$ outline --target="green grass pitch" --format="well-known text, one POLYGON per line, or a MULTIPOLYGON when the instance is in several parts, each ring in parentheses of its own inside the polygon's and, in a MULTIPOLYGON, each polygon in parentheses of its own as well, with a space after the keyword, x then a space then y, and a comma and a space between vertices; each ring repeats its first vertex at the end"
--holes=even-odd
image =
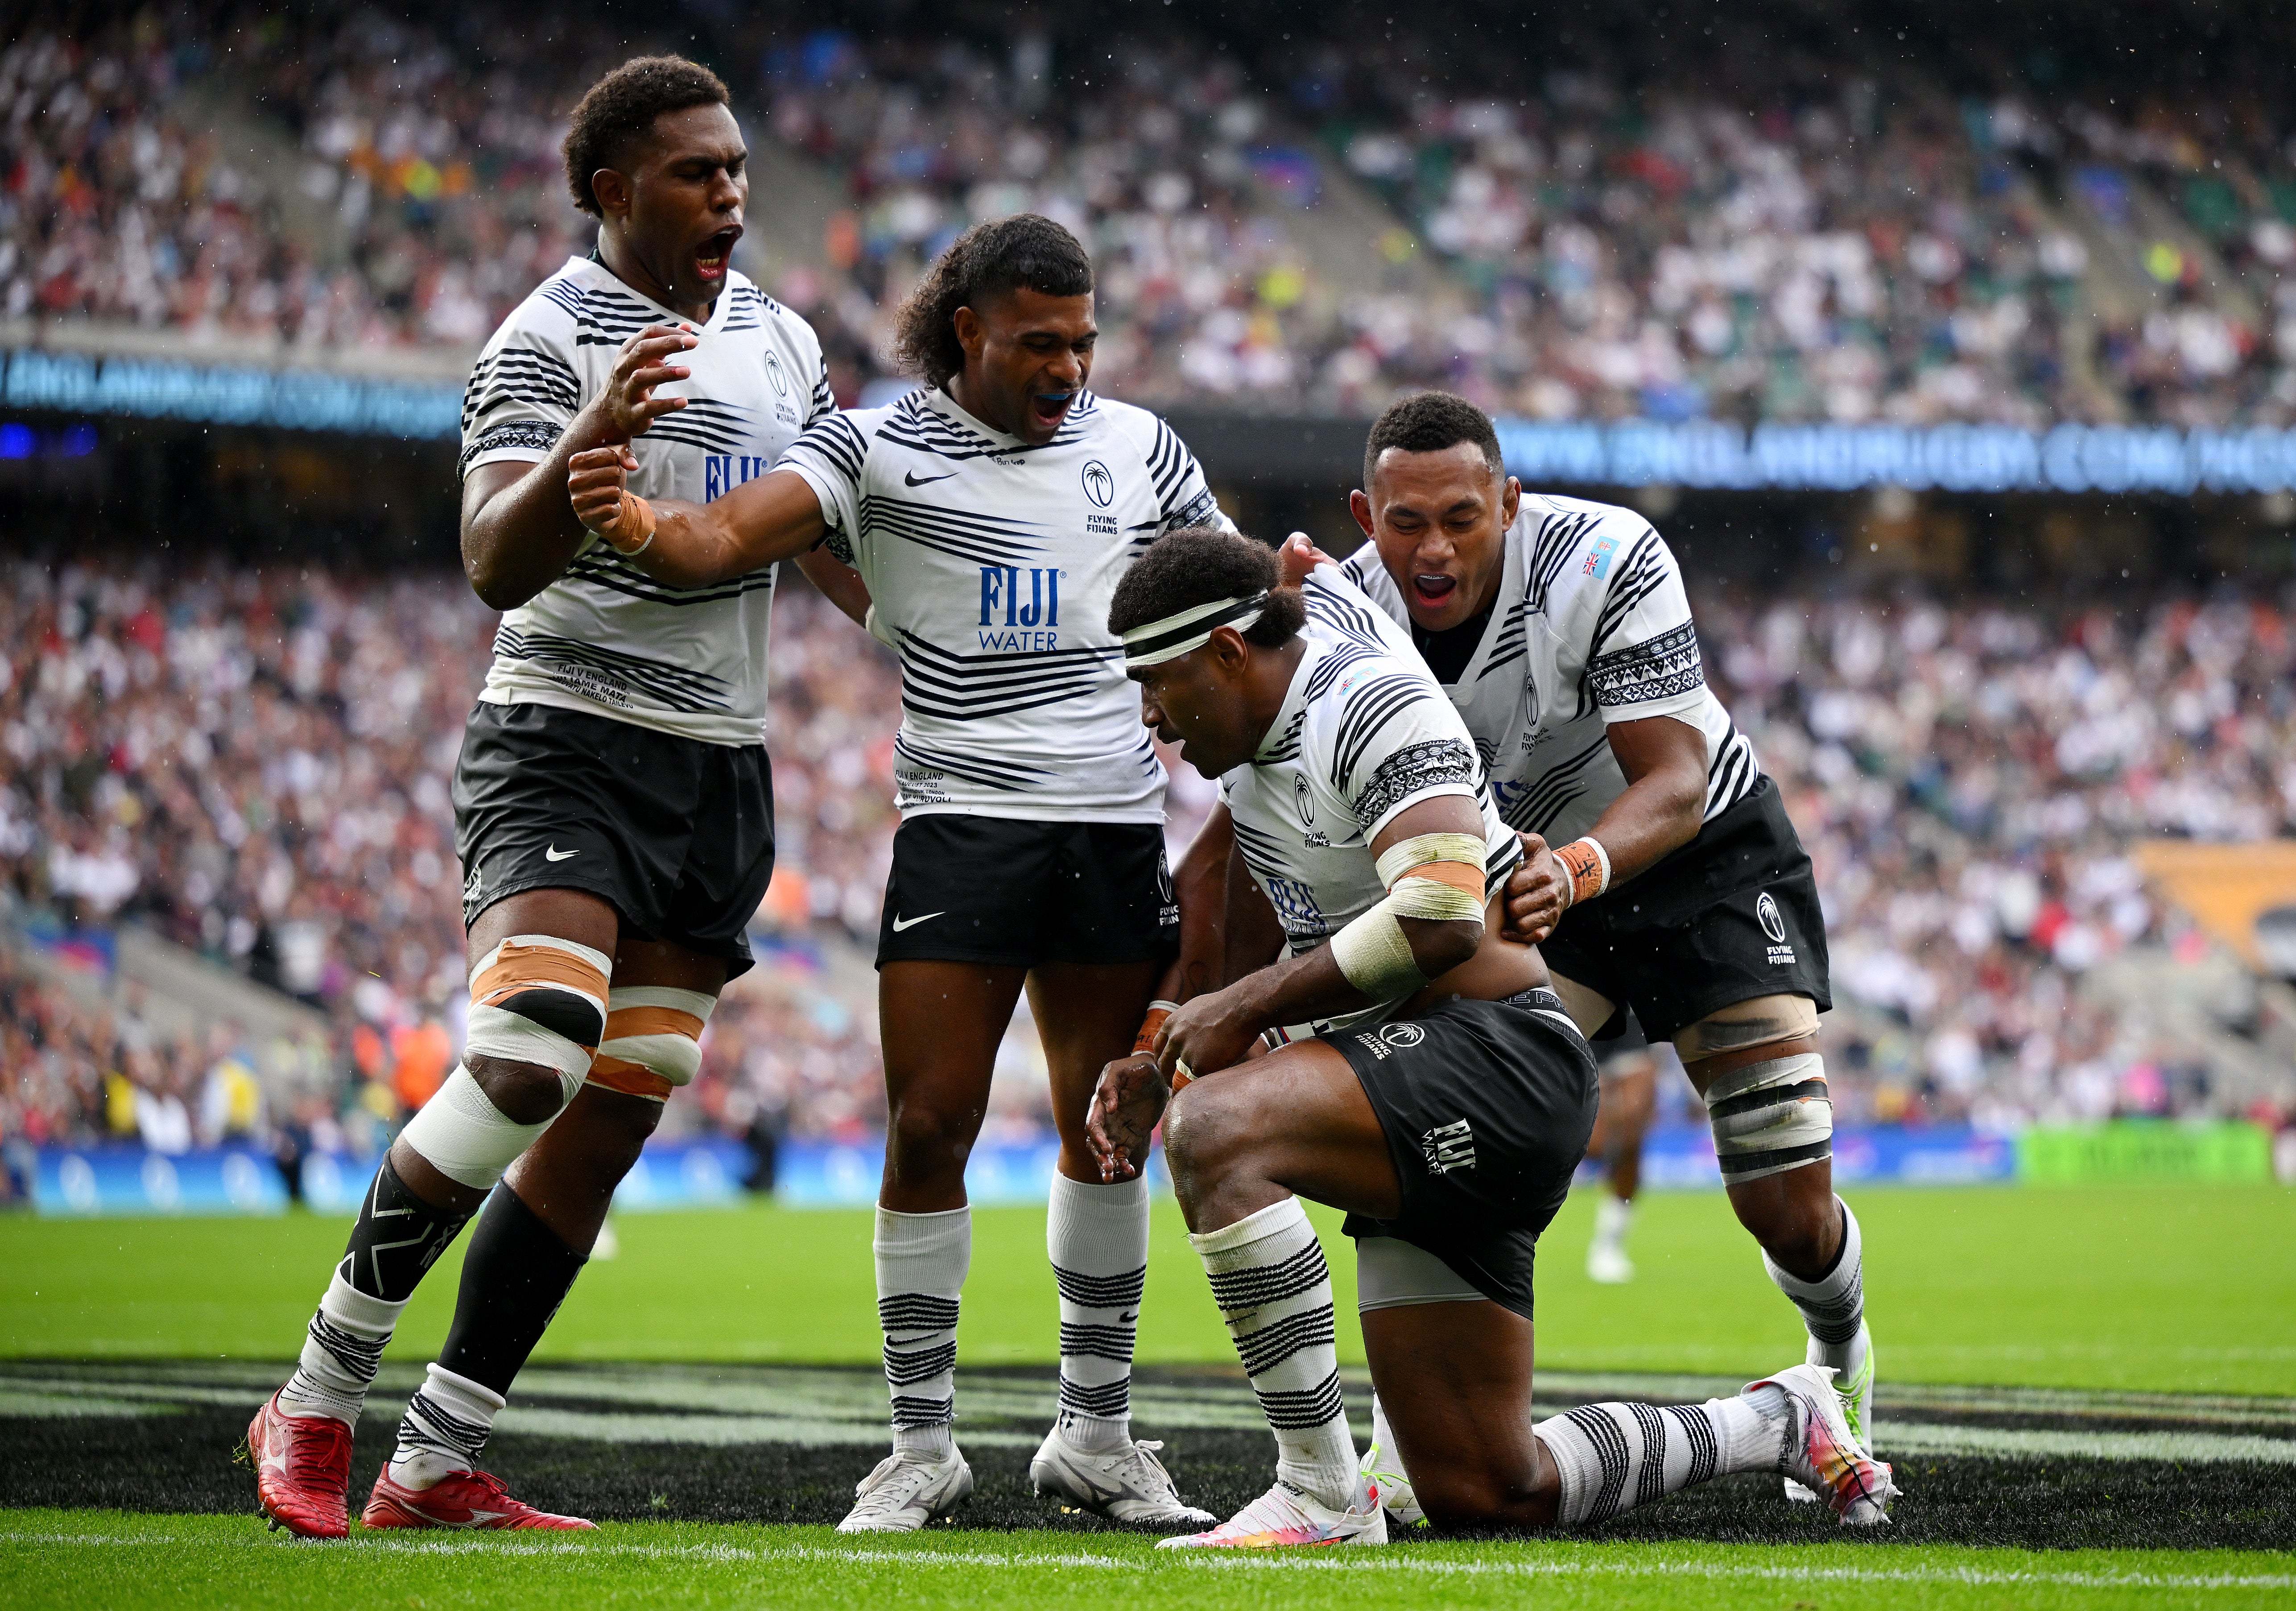
MULTIPOLYGON (((0 1508, 0 1607, 373 1607, 989 1606, 998 1611, 1104 1599, 1142 1611, 1412 1605, 1769 1608, 2242 1607, 2296 1605, 2292 1557, 2220 1549, 2024 1549, 1983 1523, 1984 1505, 2079 1502, 2104 1532, 2063 1533, 2066 1542, 2173 1540, 2194 1492, 2157 1459, 2144 1493, 2121 1489, 2109 1462, 2080 1472, 1980 1462, 1958 1479, 1931 1463, 1911 1504, 1980 1494, 1974 1525, 1927 1541, 1819 1531, 1759 1545, 1678 1537, 1401 1542, 1387 1549, 1211 1558, 1156 1551, 1138 1534, 1038 1528, 1028 1499, 915 1538, 848 1541, 821 1526, 619 1520, 577 1539, 364 1535, 334 1546, 291 1543, 242 1515, 0 1508), (2146 1508, 2151 1533, 2118 1526, 2121 1499, 2146 1508)), ((2296 1395, 2296 1193, 2273 1188, 1857 1190, 1882 1375, 1894 1381, 2251 1395, 2296 1395)), ((346 1229, 341 1221, 296 1215, 269 1220, 59 1221, 0 1217, 0 1358, 282 1361, 291 1355, 346 1229)), ((619 1217, 620 1254, 586 1271, 537 1360, 866 1363, 877 1357, 867 1212, 740 1210, 619 1217)), ((1718 1194, 1646 1197, 1632 1244, 1641 1277, 1623 1289, 1592 1286, 1581 1264, 1594 1199, 1578 1194, 1545 1239, 1539 1280, 1540 1364, 1551 1370, 1754 1375, 1800 1357, 1800 1331, 1718 1194)), ((1050 1367, 1056 1325, 1039 1210, 980 1211, 961 1339, 967 1364, 1050 1367)), ((1139 1352, 1144 1363, 1233 1367, 1234 1356, 1172 1204, 1160 1203, 1139 1352)), ((2286 1527, 2285 1467, 2218 1467, 2205 1504, 2265 1522, 2265 1532, 2193 1533, 2196 1545, 2281 1534, 2286 1527)), ((432 1356, 452 1309, 459 1253, 425 1283, 390 1352, 402 1371, 432 1356)), ((171 1422, 75 1422, 69 1416, 27 1429, 21 1452, 113 1447, 171 1422)), ((198 1420, 191 1469, 210 1484, 240 1409, 198 1420)), ((1342 1316, 1351 1310, 1353 1262, 1323 1214, 1342 1316)), ((0 1494, 46 1504, 0 1448, 0 1494)), ((735 1486, 759 1480, 758 1462, 726 1450, 735 1486)), ((554 1451, 531 1442, 507 1457, 533 1469, 554 1451)), ((1360 1364, 1360 1339, 1342 1319, 1342 1359, 1360 1364)), ((824 1458, 860 1470, 871 1455, 849 1449, 824 1458)), ((241 1503, 221 1490, 190 1511, 241 1503)))
POLYGON ((1199 1611, 1205 1606, 1308 1611, 1395 1606, 1589 1607, 1662 1606, 1672 1611, 1743 1607, 1941 1611, 2012 1606, 2036 1611, 2203 1606, 2230 1611, 2288 1605, 2296 1580, 2285 1556, 2223 1551, 2028 1551, 1867 1544, 1849 1549, 1579 1543, 1415 1543, 1383 1550, 1300 1552, 1242 1558, 1155 1551, 1144 1537, 1052 1533, 932 1534, 856 1543, 828 1530, 673 1524, 612 1524, 575 1542, 544 1541, 516 1535, 376 1538, 334 1545, 278 1545, 242 1518, 0 1512, 0 1590, 19 1611, 133 1607, 467 1609, 635 1606, 877 1607, 915 1605, 993 1610, 1119 1604, 1130 1611, 1199 1611))
MULTIPOLYGON (((2295 1394, 2296 1193, 2263 1187, 1856 1191, 1882 1369, 1900 1381, 2295 1394)), ((0 1357, 291 1357, 344 1236, 343 1221, 296 1214, 280 1219, 61 1221, 0 1217, 0 1357)), ((620 1256, 586 1270, 537 1359, 870 1361, 877 1356, 867 1212, 758 1208, 619 1217, 620 1256)), ((1718 1193, 1647 1196, 1632 1239, 1641 1277, 1624 1288, 1595 1286, 1581 1266, 1594 1199, 1579 1192, 1542 1241, 1538 1325, 1540 1364, 1554 1369, 1759 1373, 1799 1358, 1800 1330, 1718 1193)), ((988 1209, 976 1213, 976 1246, 960 1339, 964 1360, 1050 1363, 1057 1321, 1039 1209, 988 1209)), ((1159 1203, 1139 1353, 1145 1363, 1232 1363, 1234 1356, 1173 1204, 1159 1203)), ((400 1327, 390 1358, 427 1360, 446 1332, 460 1253, 428 1279, 400 1327)), ((1330 1215, 1323 1215, 1342 1315, 1352 1311, 1352 1261, 1330 1215)), ((1342 1360, 1361 1362, 1359 1338, 1342 1325, 1342 1360)))

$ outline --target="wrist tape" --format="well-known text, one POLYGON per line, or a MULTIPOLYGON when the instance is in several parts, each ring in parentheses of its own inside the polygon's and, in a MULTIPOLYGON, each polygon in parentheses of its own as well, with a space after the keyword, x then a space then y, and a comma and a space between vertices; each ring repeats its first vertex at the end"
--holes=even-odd
POLYGON ((1145 1055, 1153 1053, 1155 1039, 1162 1025, 1177 1008, 1177 1003, 1159 999, 1151 1003, 1139 1030, 1133 1050, 1134 1055, 1145 1055))
POLYGON ((1565 908, 1598 896, 1606 892, 1611 874, 1607 851, 1589 834, 1554 849, 1553 854, 1569 876, 1570 897, 1565 908))
POLYGON ((652 544, 657 530, 657 517, 649 501, 625 489, 621 493, 621 502, 615 519, 605 527, 597 529, 600 535, 623 556, 635 556, 652 544))
POLYGON ((1481 923, 1485 908, 1484 841, 1477 835, 1434 833, 1398 842, 1378 859, 1377 868, 1389 894, 1341 929, 1331 941, 1335 962, 1349 982, 1374 1001, 1389 1002, 1410 994, 1428 982, 1398 923, 1400 918, 1481 923))

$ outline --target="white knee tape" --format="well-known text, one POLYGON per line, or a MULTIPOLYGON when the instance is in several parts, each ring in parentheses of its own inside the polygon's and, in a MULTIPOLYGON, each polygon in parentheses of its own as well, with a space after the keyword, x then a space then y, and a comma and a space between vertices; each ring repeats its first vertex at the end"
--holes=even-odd
POLYGON ((465 1056, 483 1056, 548 1067, 558 1073, 562 1089, 562 1104, 571 1100, 591 1066, 593 1054, 584 1047, 521 1015, 492 1006, 474 1005, 469 1009, 465 1056))
POLYGON ((1365 1237, 1357 1241, 1358 1311, 1431 1303, 1485 1300, 1485 1295, 1439 1258, 1411 1243, 1391 1237, 1365 1237))
POLYGON ((609 997, 606 1037, 598 1047, 599 1058, 614 1057, 648 1069, 676 1087, 689 1084, 701 1069, 700 1037, 715 1005, 716 997, 701 992, 657 986, 614 986, 609 997))
POLYGON ((441 1173, 472 1189, 489 1189, 499 1181, 508 1166, 548 1128, 553 1120, 526 1125, 512 1122, 496 1106, 465 1069, 459 1066, 402 1131, 400 1138, 441 1173))
POLYGON ((1821 1056, 1805 1053, 1748 1065, 1715 1079, 1705 1093, 1718 1158, 1726 1185, 1749 1181, 1821 1161, 1831 1155, 1832 1113, 1821 1056))

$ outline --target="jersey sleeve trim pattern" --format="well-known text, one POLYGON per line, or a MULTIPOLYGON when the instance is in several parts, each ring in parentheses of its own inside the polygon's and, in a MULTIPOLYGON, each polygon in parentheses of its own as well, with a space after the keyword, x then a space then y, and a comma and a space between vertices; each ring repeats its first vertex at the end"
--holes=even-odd
POLYGON ((1479 769, 1472 746, 1456 739, 1436 739, 1403 746, 1380 762, 1356 799, 1355 810, 1367 840, 1399 810, 1425 798, 1445 795, 1475 795, 1479 769))
POLYGON ((1694 625, 1685 622, 1645 642, 1604 654, 1590 662, 1587 672, 1596 703, 1605 711, 1652 703, 1692 693, 1704 686, 1702 658, 1694 625))
POLYGON ((562 427, 543 421, 515 421, 491 428, 467 447, 460 457, 459 474, 466 476, 479 456, 517 450, 521 454, 531 454, 535 463, 547 457, 562 434, 562 427))

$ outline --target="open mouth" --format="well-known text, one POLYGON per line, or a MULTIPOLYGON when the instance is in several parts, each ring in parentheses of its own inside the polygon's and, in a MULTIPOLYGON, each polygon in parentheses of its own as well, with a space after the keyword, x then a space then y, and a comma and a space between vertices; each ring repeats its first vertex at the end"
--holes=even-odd
POLYGON ((739 228, 729 228, 718 233, 695 250, 694 261, 697 275, 705 283, 721 282, 726 272, 733 247, 742 233, 739 228))
POLYGON ((1412 578, 1413 589, 1418 601, 1429 606, 1438 606, 1448 599, 1457 588, 1457 578, 1440 573, 1415 573, 1412 578))
POLYGON ((1033 394, 1030 404, 1032 415, 1037 426, 1048 431, 1057 427, 1072 404, 1075 395, 1073 391, 1033 394))

